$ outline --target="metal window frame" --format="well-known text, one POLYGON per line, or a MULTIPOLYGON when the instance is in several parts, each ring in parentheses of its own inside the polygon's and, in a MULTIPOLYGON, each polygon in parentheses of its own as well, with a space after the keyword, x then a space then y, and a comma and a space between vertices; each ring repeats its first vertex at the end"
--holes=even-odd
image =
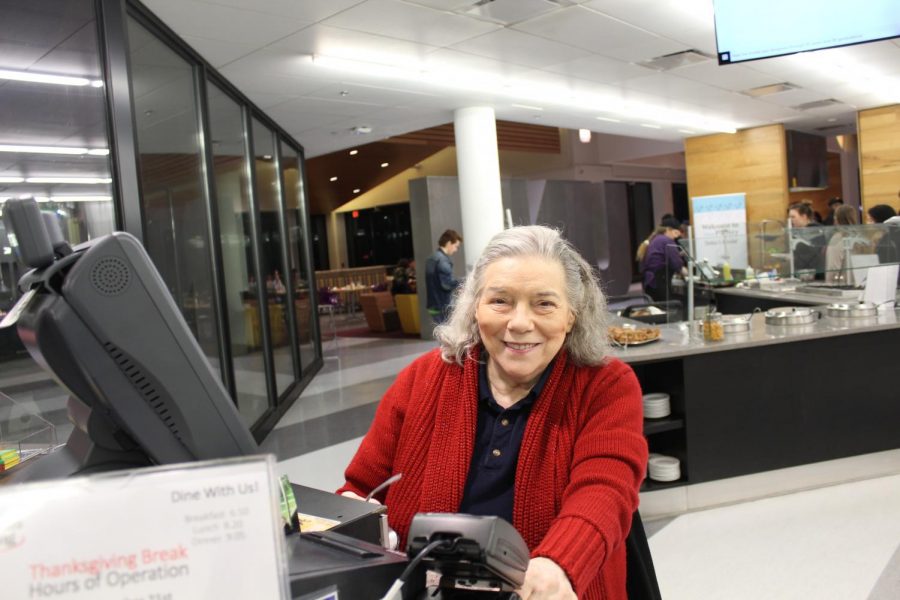
POLYGON ((108 135, 110 148, 110 167, 113 178, 116 228, 130 233, 144 243, 146 222, 141 200, 142 190, 127 27, 127 17, 132 17, 192 67, 201 141, 203 189, 210 247, 211 273, 223 384, 237 403, 236 380, 224 286, 224 260, 220 243, 220 226, 214 201, 217 197, 212 151, 209 138, 208 85, 213 84, 226 93, 240 108, 245 140, 245 166, 250 195, 251 258, 258 277, 256 295, 260 304, 261 330, 268 408, 249 428, 260 442, 271 430, 323 365, 321 334, 318 319, 318 301, 312 252, 304 147, 275 122, 138 0, 94 0, 103 75, 106 82, 108 135), (252 125, 254 118, 274 134, 279 193, 279 229, 283 237, 282 260, 290 269, 284 183, 281 168, 281 143, 286 144, 297 152, 304 192, 300 202, 300 225, 305 233, 305 262, 310 284, 310 297, 313 311, 311 329, 317 356, 303 370, 296 328, 297 316, 292 285, 288 285, 289 322, 294 372, 294 381, 279 398, 277 394, 267 299, 261 278, 261 221, 256 190, 255 160, 252 138, 252 125))

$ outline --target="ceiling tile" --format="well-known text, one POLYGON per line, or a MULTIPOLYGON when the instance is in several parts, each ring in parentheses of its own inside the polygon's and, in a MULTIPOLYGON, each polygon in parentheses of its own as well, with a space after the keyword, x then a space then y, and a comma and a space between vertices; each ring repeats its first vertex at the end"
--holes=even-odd
POLYGON ((251 90, 248 92, 244 92, 252 102, 260 108, 265 110, 283 103, 290 100, 297 99, 296 95, 266 93, 251 90))
POLYGON ((643 30, 580 6, 572 6, 545 16, 541 16, 515 26, 514 29, 539 36, 547 39, 581 48, 606 56, 629 60, 642 59, 687 49, 683 44, 660 38, 643 30))
POLYGON ((672 75, 724 89, 739 91, 770 84, 781 82, 779 78, 738 65, 719 65, 715 59, 707 62, 668 71, 672 75))
POLYGON ((594 0, 584 3, 586 7, 662 37, 687 45, 694 49, 716 55, 716 46, 713 22, 712 5, 709 0, 594 0))
POLYGON ((294 106, 289 103, 281 105, 285 108, 280 109, 277 107, 269 109, 267 113, 276 123, 287 131, 292 132, 305 131, 328 126, 346 119, 344 116, 324 114, 309 111, 301 112, 294 106))
POLYGON ((426 57, 424 62, 429 70, 445 69, 457 71, 461 70, 492 74, 499 77, 513 77, 532 70, 532 67, 519 64, 515 64, 448 48, 442 48, 429 53, 426 57))
POLYGON ((471 18, 404 3, 394 0, 369 0, 323 21, 325 25, 360 31, 369 33, 437 46, 447 46, 498 29, 499 26, 471 18))
POLYGON ((327 100, 316 98, 303 97, 280 104, 269 111, 274 115, 284 115, 291 111, 295 111, 299 113, 306 112, 322 115, 342 117, 355 117, 368 114, 384 108, 385 105, 370 103, 353 102, 336 100, 327 100))
POLYGON ((191 0, 148 0, 144 3, 165 22, 178 24, 176 31, 181 35, 226 41, 239 40, 242 44, 255 45, 265 45, 297 31, 314 22, 284 16, 274 15, 191 0))
POLYGON ((272 46, 282 51, 289 51, 297 55, 305 55, 320 54, 348 59, 367 60, 371 62, 404 63, 421 61, 428 54, 437 49, 436 45, 424 44, 352 30, 317 24, 277 41, 272 46))
POLYGON ((786 107, 792 107, 809 102, 828 99, 830 96, 817 91, 802 89, 803 88, 784 92, 761 97, 758 101, 786 107))
POLYGON ((263 13, 271 14, 304 21, 319 21, 360 3, 365 0, 255 0, 251 3, 246 0, 202 0, 208 3, 250 10, 263 13))
POLYGON ((209 39, 190 36, 183 36, 183 39, 207 61, 212 65, 218 69, 239 58, 248 55, 257 49, 258 46, 230 41, 213 40, 209 39))
POLYGON ((657 96, 661 99, 667 99, 687 102, 691 102, 705 106, 715 106, 720 103, 730 101, 735 92, 722 89, 665 73, 657 73, 649 76, 631 79, 622 83, 623 87, 649 93, 657 96))
POLYGON ((423 96, 430 97, 438 97, 438 94, 427 93, 423 91, 402 90, 379 86, 371 86, 348 83, 333 83, 304 96, 310 98, 316 98, 324 100, 335 100, 391 106, 407 104, 421 100, 423 96))
POLYGON ((567 45, 509 29, 502 29, 454 45, 453 49, 491 58, 505 62, 536 67, 540 67, 568 61, 589 55, 586 51, 567 45))
POLYGON ((619 60, 596 55, 590 55, 570 61, 546 66, 544 70, 556 73, 604 83, 614 83, 637 77, 645 76, 656 72, 644 67, 619 60))
POLYGON ((331 83, 326 81, 280 75, 272 73, 226 68, 221 72, 233 85, 247 95, 250 91, 268 94, 284 94, 294 96, 301 96, 314 91, 331 83))
POLYGON ((475 0, 405 0, 407 3, 427 7, 438 10, 448 11, 449 12, 470 7, 474 4, 475 0))

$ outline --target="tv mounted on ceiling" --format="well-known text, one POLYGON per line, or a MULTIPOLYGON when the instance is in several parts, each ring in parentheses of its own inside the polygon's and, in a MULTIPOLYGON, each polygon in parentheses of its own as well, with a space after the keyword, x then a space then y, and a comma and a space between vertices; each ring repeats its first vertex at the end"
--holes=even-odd
POLYGON ((900 7, 897 0, 866 0, 862 2, 852 2, 845 0, 746 0, 713 0, 717 48, 719 64, 727 64, 900 37, 900 7))

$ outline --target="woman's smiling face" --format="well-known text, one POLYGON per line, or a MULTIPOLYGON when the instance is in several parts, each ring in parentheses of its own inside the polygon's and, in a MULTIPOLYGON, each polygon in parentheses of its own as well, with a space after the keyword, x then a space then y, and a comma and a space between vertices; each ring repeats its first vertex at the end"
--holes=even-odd
POLYGON ((485 269, 484 286, 476 311, 476 319, 483 344, 492 361, 494 373, 508 385, 523 386, 534 382, 554 358, 562 346, 575 321, 575 316, 567 299, 565 274, 562 266, 557 262, 537 256, 523 256, 499 259, 485 269))

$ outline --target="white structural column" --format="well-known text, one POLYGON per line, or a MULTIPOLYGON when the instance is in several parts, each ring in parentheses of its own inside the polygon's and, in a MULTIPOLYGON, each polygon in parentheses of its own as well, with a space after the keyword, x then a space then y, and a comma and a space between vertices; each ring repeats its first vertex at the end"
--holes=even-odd
POLYGON ((470 273, 486 245, 495 234, 503 230, 503 214, 495 117, 494 109, 488 107, 470 107, 455 110, 454 123, 460 196, 464 242, 463 247, 466 264, 466 273, 470 273))

